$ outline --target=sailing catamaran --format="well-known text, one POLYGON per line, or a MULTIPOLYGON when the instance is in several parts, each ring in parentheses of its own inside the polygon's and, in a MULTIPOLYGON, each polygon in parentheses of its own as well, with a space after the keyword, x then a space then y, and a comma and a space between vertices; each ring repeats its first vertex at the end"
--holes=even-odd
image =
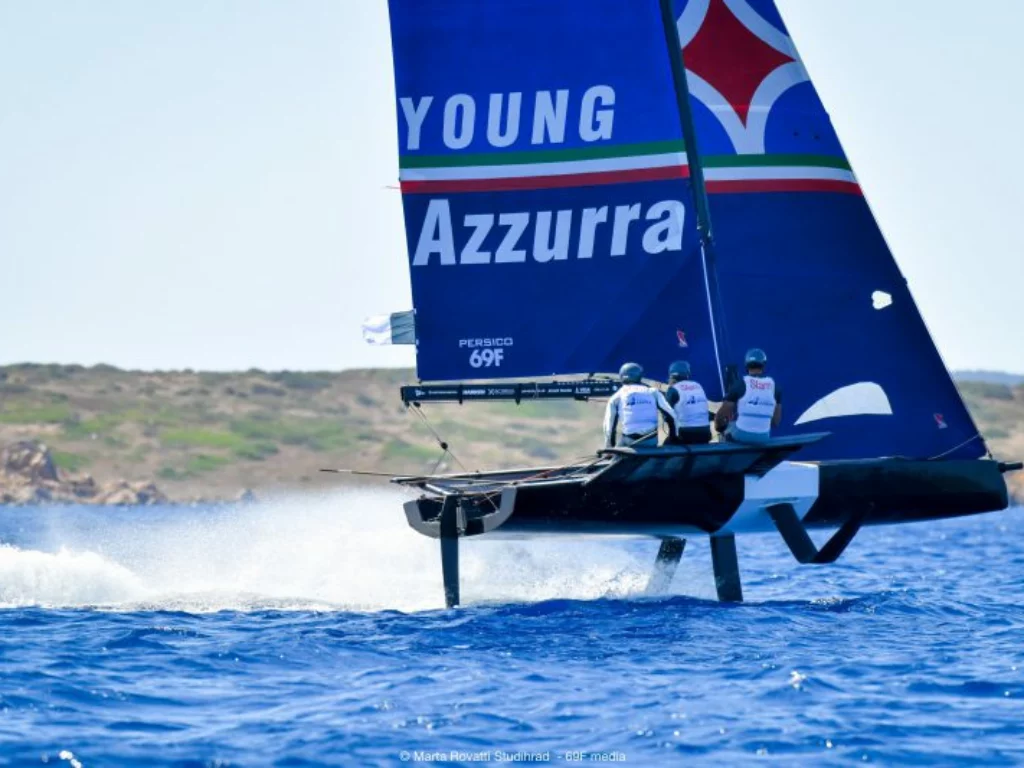
POLYGON ((400 390, 405 404, 608 397, 619 385, 601 376, 634 359, 648 371, 664 371, 673 359, 687 359, 712 400, 721 400, 746 347, 764 347, 785 387, 787 421, 768 444, 611 448, 582 463, 532 469, 394 478, 394 482, 423 492, 404 510, 413 529, 440 540, 446 603, 459 602, 458 543, 464 536, 635 535, 662 539, 650 589, 665 588, 691 535, 709 535, 719 599, 742 600, 735 534, 777 530, 800 563, 833 563, 863 525, 927 520, 1006 509, 1004 472, 1021 467, 992 459, 925 327, 773 0, 390 0, 400 146, 399 156, 414 310, 385 317, 366 329, 374 342, 415 343, 419 381, 400 390), (838 528, 821 549, 807 535, 814 528, 838 528))

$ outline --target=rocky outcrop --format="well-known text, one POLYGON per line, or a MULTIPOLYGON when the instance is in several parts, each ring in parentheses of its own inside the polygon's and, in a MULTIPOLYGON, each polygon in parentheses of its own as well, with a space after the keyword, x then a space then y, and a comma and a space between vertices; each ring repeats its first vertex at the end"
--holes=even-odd
POLYGON ((91 475, 68 473, 56 467, 49 449, 42 443, 31 441, 15 443, 0 451, 0 504, 29 505, 48 504, 127 505, 150 505, 166 503, 170 500, 152 482, 131 482, 124 480, 99 484, 91 475))
POLYGON ((235 499, 236 502, 241 503, 253 503, 257 501, 256 495, 252 489, 246 488, 239 492, 235 499))
POLYGON ((42 444, 31 441, 23 441, 11 445, 0 451, 0 473, 5 475, 23 479, 29 482, 58 482, 58 473, 49 450, 42 444))

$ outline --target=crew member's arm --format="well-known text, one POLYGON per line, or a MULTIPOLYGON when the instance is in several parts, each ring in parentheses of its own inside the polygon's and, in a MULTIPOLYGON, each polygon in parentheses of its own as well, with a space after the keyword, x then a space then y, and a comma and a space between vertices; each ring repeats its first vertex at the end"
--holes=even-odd
MULTIPOLYGON (((678 391, 675 387, 671 386, 663 393, 667 403, 673 408, 673 414, 674 412, 674 407, 680 399, 680 395, 678 391)), ((668 438, 671 439, 676 435, 675 431, 669 429, 668 433, 668 438)), ((666 421, 666 429, 668 425, 666 421)))
POLYGON ((780 425, 782 417, 782 408, 781 404, 780 391, 778 387, 776 387, 775 396, 776 403, 773 415, 771 421, 771 427, 777 427, 780 425))
POLYGON ((604 421, 604 425, 605 447, 614 447, 616 440, 616 429, 618 425, 620 397, 618 391, 609 398, 607 403, 604 421))
POLYGON ((677 435, 677 427, 674 416, 674 411, 672 407, 668 402, 664 394, 657 390, 654 390, 658 409, 661 410, 664 419, 668 427, 670 435, 677 435))
POLYGON ((729 422, 732 421, 735 415, 735 403, 724 399, 715 416, 715 428, 719 433, 724 432, 727 427, 729 422))
POLYGON ((741 380, 734 385, 726 395, 715 417, 715 428, 720 433, 724 432, 730 422, 735 419, 737 411, 737 403, 745 394, 745 383, 741 380))

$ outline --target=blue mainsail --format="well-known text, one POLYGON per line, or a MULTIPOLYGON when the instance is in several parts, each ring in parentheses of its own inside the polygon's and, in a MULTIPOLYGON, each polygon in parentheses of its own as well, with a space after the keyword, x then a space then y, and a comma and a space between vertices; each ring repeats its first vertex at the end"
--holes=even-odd
POLYGON ((773 0, 674 0, 688 98, 679 110, 671 60, 681 54, 667 38, 658 0, 504 0, 390 0, 399 132, 400 171, 416 321, 417 367, 420 380, 449 381, 615 371, 624 360, 637 360, 656 378, 672 359, 687 359, 713 399, 721 394, 723 365, 739 363, 746 347, 764 347, 784 395, 784 434, 828 429, 833 437, 804 451, 806 460, 884 457, 975 458, 987 452, 922 320, 773 0), (704 249, 697 228, 700 201, 709 200, 701 228, 714 236, 704 249), (691 162, 703 172, 704 185, 690 181, 691 162), (694 142, 685 148, 683 125, 694 142))
POLYGON ((504 0, 390 0, 399 132, 400 168, 417 334, 417 370, 421 380, 465 380, 616 371, 625 360, 635 360, 658 377, 673 359, 687 358, 702 381, 717 381, 719 372, 688 169, 665 35, 657 0, 504 0))
POLYGON ((939 355, 867 203, 829 119, 772 0, 676 0, 678 27, 700 160, 706 180, 721 301, 717 308, 732 345, 721 350, 723 359, 740 361, 746 347, 759 346, 768 352, 772 372, 783 385, 785 432, 830 430, 833 437, 805 450, 800 457, 818 459, 890 456, 977 458, 987 450, 939 355))

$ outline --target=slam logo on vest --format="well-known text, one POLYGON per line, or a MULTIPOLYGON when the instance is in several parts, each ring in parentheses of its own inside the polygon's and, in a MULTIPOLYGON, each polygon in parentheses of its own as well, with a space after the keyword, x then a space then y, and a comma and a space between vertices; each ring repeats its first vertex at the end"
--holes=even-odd
POLYGON ((688 348, 688 343, 685 331, 683 330, 677 330, 676 335, 679 348, 688 348))

